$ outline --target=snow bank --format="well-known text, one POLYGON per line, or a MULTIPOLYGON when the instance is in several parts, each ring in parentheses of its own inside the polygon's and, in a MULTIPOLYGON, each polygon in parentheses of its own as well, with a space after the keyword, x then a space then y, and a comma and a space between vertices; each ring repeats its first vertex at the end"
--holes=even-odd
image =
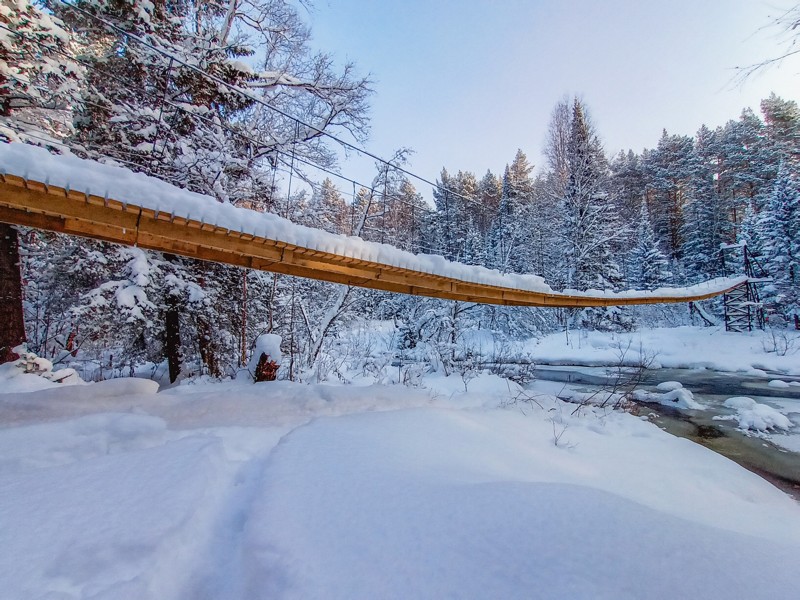
POLYGON ((792 422, 783 414, 777 410, 767 405, 758 403, 750 397, 733 397, 725 400, 724 405, 737 411, 737 418, 740 429, 764 432, 777 429, 786 430, 792 428, 792 422))
MULTIPOLYGON (((797 538, 790 544, 765 540, 763 528, 755 537, 735 533, 742 508, 755 515, 762 510, 745 509, 755 479, 743 484, 749 491, 717 488, 725 459, 709 465, 695 445, 660 438, 658 442, 630 419, 628 434, 568 429, 576 445, 569 451, 550 444, 546 421, 532 422, 515 413, 493 414, 429 410, 351 416, 334 420, 320 420, 285 437, 273 453, 245 535, 246 572, 254 598, 390 598, 455 597, 512 598, 720 598, 769 596, 769 590, 792 594, 797 583, 785 560, 796 563, 797 538), (683 478, 687 470, 673 465, 690 465, 699 459, 712 474, 713 483, 700 477, 683 478), (714 526, 688 516, 701 504, 720 514, 714 526), (651 463, 659 445, 665 458, 651 463), (613 560, 597 560, 614 548, 613 560), (657 556, 657 567, 643 559, 657 556)), ((789 501, 768 518, 784 522, 797 536, 799 508, 789 501)))
MULTIPOLYGON (((743 372, 755 375, 763 375, 764 370, 796 375, 800 375, 800 361, 797 356, 782 356, 764 350, 771 334, 763 331, 740 333, 727 332, 717 327, 680 327, 676 328, 645 328, 629 333, 614 333, 590 331, 573 332, 568 344, 563 332, 549 335, 537 340, 532 340, 525 349, 538 364, 600 366, 621 364, 634 366, 642 362, 650 364, 652 368, 706 368, 720 371, 743 372)), ((787 331, 787 335, 796 337, 800 344, 800 332, 787 331)))
MULTIPOLYGON (((213 198, 178 188, 160 180, 122 168, 82 159, 70 154, 54 155, 39 147, 18 143, 0 144, 0 171, 55 186, 119 200, 161 212, 198 220, 232 230, 317 250, 471 282, 544 293, 554 293, 540 276, 530 275, 502 274, 496 270, 450 262, 440 256, 411 254, 389 245, 366 241, 356 237, 330 234, 323 231, 298 225, 272 214, 255 212, 217 201, 213 198)), ((612 297, 665 296, 679 298, 724 290, 741 281, 742 277, 718 279, 685 288, 666 288, 650 291, 626 291, 617 293, 599 290, 578 291, 566 290, 570 295, 590 297, 612 297)))
POLYGON ((224 482, 218 467, 219 443, 208 439, 189 439, 140 451, 118 453, 51 468, 5 469, 0 473, 0 513, 4 516, 0 533, 0 578, 5 598, 177 598, 181 590, 194 576, 197 549, 210 542, 213 522, 203 513, 210 509, 224 482))

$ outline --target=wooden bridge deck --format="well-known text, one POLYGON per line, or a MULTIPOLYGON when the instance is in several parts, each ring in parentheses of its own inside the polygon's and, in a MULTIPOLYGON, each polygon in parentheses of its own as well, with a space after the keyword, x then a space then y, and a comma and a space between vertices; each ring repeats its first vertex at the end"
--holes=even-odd
POLYGON ((488 304, 547 307, 580 307, 687 302, 705 299, 721 294, 742 283, 738 280, 730 288, 689 296, 594 297, 532 291, 468 282, 457 279, 339 255, 229 230, 218 226, 176 216, 132 204, 53 186, 11 175, 0 175, 0 222, 90 238, 249 268, 392 292, 488 304))

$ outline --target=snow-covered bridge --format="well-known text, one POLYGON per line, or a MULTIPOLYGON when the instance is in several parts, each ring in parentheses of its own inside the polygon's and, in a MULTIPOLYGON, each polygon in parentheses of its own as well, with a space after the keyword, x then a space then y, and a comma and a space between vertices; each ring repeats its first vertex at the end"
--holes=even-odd
POLYGON ((74 157, 52 155, 41 148, 15 143, 0 145, 0 222, 15 224, 244 267, 393 292, 489 304, 549 307, 581 307, 686 302, 706 299, 729 291, 746 281, 746 277, 717 279, 685 288, 666 288, 650 291, 611 292, 598 290, 554 292, 540 276, 504 274, 482 267, 450 262, 439 256, 411 254, 388 245, 370 242, 357 237, 336 235, 292 223, 278 216, 239 208, 132 171, 74 157))

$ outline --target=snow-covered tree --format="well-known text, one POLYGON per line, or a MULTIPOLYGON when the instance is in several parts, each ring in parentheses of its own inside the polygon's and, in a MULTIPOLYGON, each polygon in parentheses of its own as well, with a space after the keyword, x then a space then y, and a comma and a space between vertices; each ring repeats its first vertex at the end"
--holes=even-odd
POLYGON ((759 215, 757 224, 758 246, 758 257, 762 265, 773 279, 772 283, 765 287, 764 302, 772 312, 797 326, 800 318, 800 179, 797 172, 785 162, 780 169, 771 194, 759 215))
POLYGON ((715 134, 705 127, 700 127, 695 142, 695 156, 697 157, 686 193, 686 202, 683 209, 680 237, 681 243, 680 250, 687 273, 691 279, 700 279, 717 274, 721 267, 720 244, 735 241, 730 234, 732 213, 729 202, 720 194, 718 183, 720 172, 714 172, 714 166, 708 158, 714 154, 717 141, 715 134))
POLYGON ((655 231, 663 247, 670 257, 680 258, 681 232, 683 225, 683 207, 686 202, 688 189, 696 170, 697 159, 692 138, 687 136, 669 135, 665 129, 656 149, 643 153, 642 164, 648 180, 647 189, 648 201, 655 231))
POLYGON ((611 243, 622 235, 622 228, 617 220, 616 208, 608 193, 608 166, 599 141, 586 119, 584 105, 575 99, 573 111, 568 159, 568 184, 562 203, 564 226, 565 256, 568 274, 567 287, 578 289, 615 289, 621 282, 620 270, 612 254, 611 243))
POLYGON ((654 289, 664 284, 665 280, 669 275, 668 268, 668 262, 664 254, 660 249, 649 216, 646 202, 643 198, 641 203, 638 227, 637 226, 635 242, 630 254, 631 265, 629 271, 633 274, 629 282, 639 289, 654 289))

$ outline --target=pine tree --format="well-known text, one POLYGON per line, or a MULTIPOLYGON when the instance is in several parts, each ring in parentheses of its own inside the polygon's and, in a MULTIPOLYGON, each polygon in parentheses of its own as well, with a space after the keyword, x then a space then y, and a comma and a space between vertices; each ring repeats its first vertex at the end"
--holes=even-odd
POLYGON ((767 134, 777 154, 778 160, 792 162, 800 161, 800 109, 796 101, 784 100, 773 93, 769 97, 761 102, 761 110, 765 117, 767 134))
POLYGON ((344 234, 349 232, 349 213, 343 197, 330 179, 326 177, 320 186, 315 189, 306 208, 307 214, 301 218, 300 222, 309 226, 333 233, 344 234))
POLYGON ((668 276, 668 262, 664 254, 660 249, 650 221, 647 205, 643 198, 641 202, 639 221, 635 243, 630 254, 631 268, 633 275, 631 283, 640 289, 650 290, 660 287, 668 276))
POLYGON ((81 67, 69 55, 69 34, 60 20, 41 10, 32 3, 13 0, 0 0, 0 25, 3 29, 0 36, 0 117, 11 139, 19 139, 40 143, 51 135, 58 138, 69 132, 72 104, 77 96, 83 73, 81 67))
MULTIPOLYGON (((562 201, 564 262, 568 288, 585 290, 589 289, 610 290, 617 289, 622 282, 622 275, 613 253, 612 243, 625 234, 624 227, 619 223, 616 208, 608 193, 609 179, 608 166, 599 141, 590 126, 585 114, 584 106, 576 98, 574 102, 568 153, 568 184, 562 201)), ((623 311, 613 308, 585 309, 578 316, 587 327, 600 328, 630 327, 632 323, 623 311)))
POLYGON ((569 179, 562 205, 565 226, 564 231, 568 277, 567 283, 569 287, 579 289, 615 289, 621 281, 621 275, 611 250, 611 242, 623 233, 616 219, 616 209, 608 194, 608 167, 598 139, 591 129, 585 117, 583 104, 576 100, 573 106, 573 116, 568 159, 569 179))
POLYGON ((759 243, 759 260, 773 280, 771 284, 765 287, 764 301, 769 309, 788 322, 795 322, 800 313, 800 183, 797 173, 785 162, 780 168, 771 195, 758 217, 757 232, 759 243))
POLYGON ((671 258, 680 258, 680 249, 682 244, 681 233, 683 226, 683 210, 690 184, 696 170, 697 159, 692 138, 687 136, 669 135, 665 129, 656 149, 643 153, 642 164, 648 179, 646 192, 655 231, 662 246, 671 258))
POLYGON ((695 145, 695 155, 697 159, 693 166, 691 177, 686 193, 687 200, 683 209, 680 252, 688 275, 692 279, 700 280, 718 274, 721 267, 720 244, 735 241, 730 234, 731 224, 731 215, 730 206, 721 195, 718 187, 715 183, 720 174, 713 171, 712 161, 707 158, 715 154, 717 138, 707 127, 701 127, 697 135, 695 145))
POLYGON ((499 202, 490 233, 491 266, 503 272, 525 273, 530 271, 532 262, 530 254, 531 240, 531 215, 533 195, 533 182, 531 175, 533 168, 522 150, 518 150, 512 163, 506 167, 503 177, 499 202))

